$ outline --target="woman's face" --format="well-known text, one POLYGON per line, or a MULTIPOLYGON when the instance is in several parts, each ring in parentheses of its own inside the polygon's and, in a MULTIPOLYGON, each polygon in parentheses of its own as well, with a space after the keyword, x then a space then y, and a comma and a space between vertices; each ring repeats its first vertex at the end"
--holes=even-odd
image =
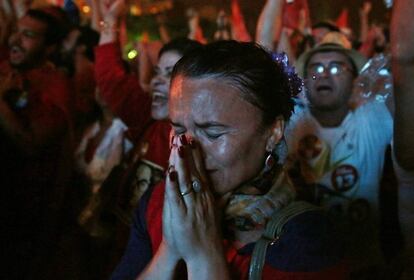
POLYGON ((242 99, 238 89, 228 83, 223 79, 204 78, 198 79, 176 76, 172 82, 170 98, 169 112, 175 135, 184 134, 195 139, 200 144, 204 154, 207 173, 211 180, 214 193, 221 195, 232 191, 243 183, 255 177, 263 167, 266 151, 266 146, 272 129, 263 129, 261 125, 262 113, 260 109, 242 99))
POLYGON ((168 119, 168 106, 169 92, 170 82, 172 71, 174 66, 182 56, 178 52, 174 51, 168 51, 163 53, 159 59, 158 63, 154 70, 155 74, 151 81, 152 102, 151 113, 153 119, 158 120, 163 120, 168 119))

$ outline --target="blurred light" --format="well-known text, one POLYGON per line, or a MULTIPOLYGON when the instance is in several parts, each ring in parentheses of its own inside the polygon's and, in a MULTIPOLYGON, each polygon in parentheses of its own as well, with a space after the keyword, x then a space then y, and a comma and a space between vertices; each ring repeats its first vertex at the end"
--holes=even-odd
POLYGON ((132 60, 137 57, 138 53, 136 50, 133 50, 129 51, 127 55, 128 59, 132 60))
POLYGON ((86 14, 90 13, 91 9, 89 6, 85 5, 82 7, 82 12, 86 14))
POLYGON ((130 13, 135 16, 138 16, 142 14, 142 10, 136 5, 131 5, 130 9, 130 13))
POLYGON ((391 8, 393 5, 393 0, 384 0, 385 4, 387 8, 391 8))
POLYGON ((381 76, 388 76, 389 75, 389 71, 386 69, 382 69, 377 73, 381 76))

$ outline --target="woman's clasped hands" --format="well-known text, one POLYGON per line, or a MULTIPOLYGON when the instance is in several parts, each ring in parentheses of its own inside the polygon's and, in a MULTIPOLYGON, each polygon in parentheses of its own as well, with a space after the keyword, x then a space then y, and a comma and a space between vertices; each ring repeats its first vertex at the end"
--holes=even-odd
POLYGON ((204 166, 204 162, 201 149, 194 139, 188 139, 184 134, 177 136, 173 136, 171 142, 171 153, 169 161, 170 165, 167 172, 166 185, 163 214, 163 244, 169 252, 177 258, 185 261, 189 272, 193 269, 198 270, 197 267, 207 263, 216 262, 221 260, 225 263, 218 211, 215 201, 204 166))

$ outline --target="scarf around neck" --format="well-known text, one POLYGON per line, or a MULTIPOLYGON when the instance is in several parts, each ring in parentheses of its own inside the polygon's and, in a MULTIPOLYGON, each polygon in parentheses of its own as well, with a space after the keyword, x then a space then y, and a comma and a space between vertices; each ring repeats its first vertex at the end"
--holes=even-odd
POLYGON ((225 209, 225 221, 226 229, 230 231, 238 230, 243 231, 257 230, 265 227, 268 220, 274 213, 294 200, 295 196, 295 190, 286 172, 280 164, 276 164, 269 172, 263 172, 255 179, 237 189, 235 193, 231 195, 228 203, 225 209))

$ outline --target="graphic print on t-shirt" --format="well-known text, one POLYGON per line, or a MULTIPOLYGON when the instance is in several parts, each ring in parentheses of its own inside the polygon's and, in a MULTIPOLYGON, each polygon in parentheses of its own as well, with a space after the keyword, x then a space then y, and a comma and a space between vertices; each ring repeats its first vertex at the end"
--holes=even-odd
POLYGON ((340 192, 344 192, 348 191, 353 188, 356 184, 358 180, 358 172, 354 166, 348 164, 344 164, 337 167, 332 173, 331 177, 332 185, 336 191, 340 192))
MULTIPOLYGON (((316 189, 312 191, 314 200, 318 201, 327 195, 332 196, 343 197, 344 193, 353 189, 358 184, 359 176, 357 169, 353 166, 345 162, 352 154, 348 154, 333 162, 331 158, 332 147, 314 134, 307 134, 299 140, 295 157, 290 164, 292 168, 297 169, 290 173, 295 177, 300 176, 299 180, 294 179, 300 188, 309 188, 309 185, 316 189), (327 180, 325 176, 329 176, 327 180)), ((305 191, 309 193, 310 190, 305 191)))

